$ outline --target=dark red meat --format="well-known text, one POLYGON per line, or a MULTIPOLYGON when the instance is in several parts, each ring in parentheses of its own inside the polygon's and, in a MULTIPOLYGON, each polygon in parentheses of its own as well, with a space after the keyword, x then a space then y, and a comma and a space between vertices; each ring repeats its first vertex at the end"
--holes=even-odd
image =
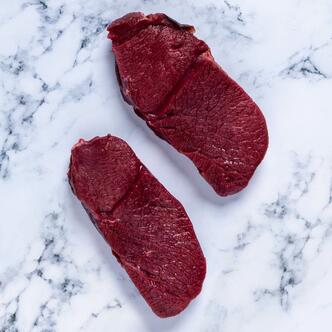
POLYGON ((268 135, 265 119, 259 108, 237 83, 230 78, 214 60, 207 45, 193 35, 194 28, 186 25, 181 25, 163 14, 145 15, 141 13, 131 13, 115 21, 108 27, 109 37, 113 42, 113 51, 115 55, 117 72, 122 94, 127 102, 133 105, 137 114, 143 118, 156 134, 167 141, 180 152, 184 154, 192 160, 202 175, 220 195, 224 196, 236 193, 246 187, 255 170, 264 157, 268 144, 268 135))
POLYGON ((206 263, 191 223, 183 207, 158 181, 139 160, 129 146, 121 139, 109 135, 105 137, 98 137, 88 141, 81 140, 73 147, 68 175, 72 189, 83 205, 96 227, 111 247, 114 254, 154 312, 161 317, 174 316, 186 308, 190 301, 198 295, 201 290, 206 271, 206 263))

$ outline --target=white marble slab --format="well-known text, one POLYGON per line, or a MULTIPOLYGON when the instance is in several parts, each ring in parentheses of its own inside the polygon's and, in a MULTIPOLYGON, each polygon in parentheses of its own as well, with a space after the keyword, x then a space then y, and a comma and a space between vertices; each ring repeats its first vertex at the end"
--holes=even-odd
POLYGON ((332 172, 331 106, 332 82, 332 1, 295 0, 267 1, 258 0, 198 1, 96 0, 66 1, 2 0, 0 7, 0 172, 0 331, 12 332, 43 331, 188 332, 294 332, 331 332, 332 310, 332 172), (190 23, 196 26, 198 36, 209 44, 215 57, 230 75, 239 82, 256 101, 264 112, 269 126, 270 146, 265 159, 247 189, 235 196, 224 199, 217 196, 198 174, 191 162, 153 134, 122 100, 114 74, 111 42, 106 39, 105 25, 114 19, 128 12, 138 10, 148 13, 164 12, 183 23, 190 23), (66 176, 71 146, 81 137, 87 139, 108 133, 120 136, 130 144, 144 163, 167 188, 182 202, 191 218, 207 259, 208 271, 202 292, 184 313, 174 318, 161 320, 152 313, 93 226, 69 188, 66 176))

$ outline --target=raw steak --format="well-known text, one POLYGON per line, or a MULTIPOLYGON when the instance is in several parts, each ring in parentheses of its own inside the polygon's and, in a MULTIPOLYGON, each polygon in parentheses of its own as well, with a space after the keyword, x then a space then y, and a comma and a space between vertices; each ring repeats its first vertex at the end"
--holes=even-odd
POLYGON ((72 149, 71 160, 68 175, 72 190, 79 199, 96 227, 111 247, 114 255, 126 271, 142 295, 155 313, 162 318, 176 315, 186 308, 190 301, 198 295, 201 290, 206 271, 206 263, 191 223, 182 205, 157 180, 140 161, 129 146, 123 140, 109 135, 105 137, 97 137, 89 141, 80 140, 72 149))
POLYGON ((154 132, 192 160, 202 175, 220 196, 233 194, 246 187, 255 170, 264 157, 268 144, 268 135, 265 119, 259 108, 237 83, 230 78, 214 60, 207 45, 193 35, 194 27, 182 25, 163 14, 154 14, 146 16, 141 13, 131 13, 115 21, 108 27, 109 37, 113 42, 113 50, 116 60, 116 69, 122 94, 125 100, 133 106, 137 114, 144 119, 154 132))

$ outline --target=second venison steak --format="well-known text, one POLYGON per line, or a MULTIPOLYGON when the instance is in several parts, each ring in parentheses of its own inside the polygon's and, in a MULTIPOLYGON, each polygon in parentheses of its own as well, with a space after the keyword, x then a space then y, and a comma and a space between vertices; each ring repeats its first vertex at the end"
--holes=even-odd
POLYGON ((186 308, 193 298, 197 296, 201 290, 206 271, 206 262, 190 220, 180 202, 173 197, 140 161, 126 142, 114 136, 109 135, 104 137, 97 137, 89 141, 80 140, 72 149, 70 165, 68 176, 73 191, 81 202, 97 229, 111 247, 114 255, 130 277, 146 301, 157 315, 161 317, 168 317, 176 315, 186 308))

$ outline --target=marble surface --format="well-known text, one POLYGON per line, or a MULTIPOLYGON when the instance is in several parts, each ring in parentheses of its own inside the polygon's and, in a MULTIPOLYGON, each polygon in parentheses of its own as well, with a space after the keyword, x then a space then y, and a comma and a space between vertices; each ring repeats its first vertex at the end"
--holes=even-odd
POLYGON ((332 1, 292 0, 271 1, 253 0, 204 1, 108 0, 54 1, 12 0, 2 2, 0 13, 0 127, 0 332, 48 331, 185 332, 284 332, 331 331, 332 313, 332 169, 331 111, 332 73, 332 1), (246 190, 229 198, 219 198, 198 174, 192 163, 154 135, 121 99, 114 74, 111 42, 106 39, 105 25, 114 19, 128 12, 139 10, 147 13, 164 12, 183 23, 196 25, 197 35, 209 44, 216 59, 234 79, 238 81, 260 106, 267 119, 270 137, 270 146, 265 159, 246 190), (149 169, 183 204, 191 218, 207 259, 208 271, 202 292, 186 311, 174 318, 161 320, 152 313, 93 226, 77 200, 71 193, 66 176, 71 146, 81 137, 87 139, 108 133, 118 135, 126 140, 149 169))

